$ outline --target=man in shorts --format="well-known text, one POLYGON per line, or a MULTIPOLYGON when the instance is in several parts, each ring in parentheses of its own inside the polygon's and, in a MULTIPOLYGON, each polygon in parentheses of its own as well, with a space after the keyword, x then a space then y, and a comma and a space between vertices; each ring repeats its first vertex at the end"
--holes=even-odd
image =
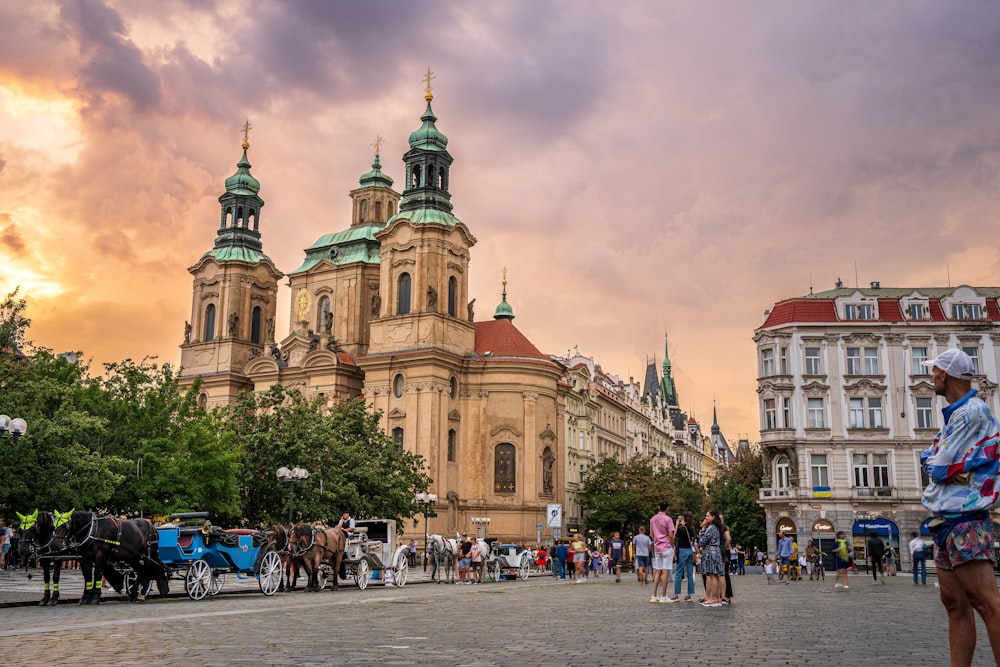
POLYGON ((619 531, 615 531, 612 538, 609 542, 608 547, 609 564, 608 569, 608 574, 614 571, 616 578, 616 583, 620 582, 621 565, 624 555, 625 542, 621 538, 619 531))
POLYGON ((935 359, 922 363, 931 367, 935 392, 950 403, 943 410, 943 425, 929 449, 921 453, 921 464, 930 481, 923 493, 922 504, 934 515, 928 524, 937 546, 935 557, 941 599, 948 615, 951 664, 964 666, 972 664, 977 635, 974 611, 979 613, 986 627, 995 662, 1000 666, 1000 600, 991 560, 994 530, 988 511, 997 505, 997 491, 994 486, 1000 466, 998 448, 1000 425, 989 407, 970 386, 976 371, 972 359, 962 350, 948 349, 935 359))
POLYGON ((667 514, 668 504, 665 500, 659 502, 659 512, 650 519, 650 530, 654 548, 652 565, 653 569, 653 589, 650 603, 671 603, 675 601, 669 596, 668 589, 671 571, 673 567, 673 550, 674 524, 672 518, 667 514), (662 587, 662 595, 657 595, 658 587, 662 587))
POLYGON ((648 570, 650 563, 650 552, 652 545, 652 541, 646 533, 646 526, 639 526, 639 532, 633 539, 633 545, 635 557, 636 572, 640 585, 645 585, 648 581, 648 570))
POLYGON ((482 581, 483 572, 482 565, 482 551, 478 540, 471 542, 470 559, 471 563, 471 580, 473 584, 480 584, 482 581))

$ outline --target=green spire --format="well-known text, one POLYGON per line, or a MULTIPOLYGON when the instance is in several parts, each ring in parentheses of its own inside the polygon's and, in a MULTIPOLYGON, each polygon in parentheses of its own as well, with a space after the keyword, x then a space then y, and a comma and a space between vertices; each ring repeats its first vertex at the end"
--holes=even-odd
POLYGON ((504 267, 502 285, 503 285, 502 298, 501 302, 497 307, 494 315, 494 319, 506 319, 511 322, 515 318, 513 310, 507 301, 506 284, 506 269, 504 267))
POLYGON ((219 197, 221 212, 220 223, 213 249, 208 254, 219 260, 236 259, 243 261, 258 261, 263 258, 261 236, 259 229, 260 212, 265 202, 259 197, 260 182, 250 174, 248 131, 252 129, 248 120, 242 128, 244 136, 241 146, 243 150, 242 156, 237 165, 237 172, 225 180, 225 193, 219 197))
POLYGON ((675 385, 672 376, 671 368, 672 368, 669 356, 668 340, 665 332, 665 355, 662 364, 663 373, 662 374, 662 393, 664 403, 668 405, 679 405, 679 401, 675 385))
POLYGON ((403 157, 406 169, 406 181, 399 207, 400 213, 408 212, 404 217, 414 221, 420 220, 421 216, 408 213, 414 211, 437 211, 447 215, 443 216, 439 214, 424 217, 432 220, 447 219, 453 208, 448 190, 449 172, 453 159, 447 150, 448 138, 437 129, 435 123, 437 119, 433 112, 431 105, 432 95, 430 82, 434 77, 429 69, 424 80, 428 83, 425 98, 427 105, 422 118, 422 126, 409 135, 409 149, 403 157))
POLYGON ((371 171, 361 176, 359 182, 362 187, 381 187, 390 188, 393 184, 393 179, 381 171, 380 156, 380 147, 383 141, 382 136, 377 136, 373 144, 375 147, 375 156, 371 171))

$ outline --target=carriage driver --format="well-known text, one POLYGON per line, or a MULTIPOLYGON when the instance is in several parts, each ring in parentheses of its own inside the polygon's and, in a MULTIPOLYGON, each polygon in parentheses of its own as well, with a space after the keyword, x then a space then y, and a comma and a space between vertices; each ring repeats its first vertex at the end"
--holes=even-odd
POLYGON ((353 535, 355 526, 355 520, 351 516, 349 511, 345 511, 337 525, 344 533, 346 539, 350 539, 353 535))

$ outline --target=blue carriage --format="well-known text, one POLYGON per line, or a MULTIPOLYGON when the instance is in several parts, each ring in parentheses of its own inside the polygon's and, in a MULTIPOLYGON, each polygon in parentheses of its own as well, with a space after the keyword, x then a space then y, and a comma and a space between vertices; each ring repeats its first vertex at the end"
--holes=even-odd
POLYGON ((206 512, 171 514, 171 522, 158 527, 158 557, 169 573, 183 576, 187 593, 191 599, 198 600, 218 594, 223 588, 227 574, 233 574, 240 579, 256 576, 261 591, 266 595, 273 595, 281 585, 282 569, 280 557, 266 535, 257 531, 245 529, 224 529, 211 525, 206 512))

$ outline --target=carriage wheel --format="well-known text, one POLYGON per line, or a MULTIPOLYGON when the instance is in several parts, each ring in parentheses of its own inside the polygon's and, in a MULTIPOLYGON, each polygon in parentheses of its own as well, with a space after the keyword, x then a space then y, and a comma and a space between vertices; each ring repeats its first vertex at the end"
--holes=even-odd
POLYGON ((207 594, 210 596, 218 595, 221 591, 225 582, 225 573, 213 573, 207 594))
POLYGON ((501 581, 501 569, 500 565, 499 560, 494 561, 490 567, 490 575, 494 581, 501 581))
POLYGON ((522 558, 521 563, 518 569, 518 578, 523 581, 528 579, 530 571, 530 560, 527 558, 522 558))
POLYGON ((268 551, 262 559, 258 574, 258 581, 261 592, 268 596, 273 595, 279 588, 282 582, 282 564, 279 555, 273 551, 268 551))
POLYGON ((402 587, 406 584, 408 573, 408 559, 406 555, 401 553, 398 558, 396 566, 393 572, 393 582, 396 587, 402 587))
POLYGON ((131 599, 131 596, 134 589, 138 584, 138 575, 133 569, 129 568, 124 572, 124 584, 122 593, 126 598, 131 599))
POLYGON ((187 571, 185 578, 185 589, 191 599, 196 600, 201 600, 207 595, 212 583, 212 576, 211 569, 206 561, 199 559, 192 562, 187 571))
POLYGON ((366 560, 363 557, 357 564, 355 572, 355 580, 359 589, 363 590, 367 588, 371 573, 370 568, 366 560))

